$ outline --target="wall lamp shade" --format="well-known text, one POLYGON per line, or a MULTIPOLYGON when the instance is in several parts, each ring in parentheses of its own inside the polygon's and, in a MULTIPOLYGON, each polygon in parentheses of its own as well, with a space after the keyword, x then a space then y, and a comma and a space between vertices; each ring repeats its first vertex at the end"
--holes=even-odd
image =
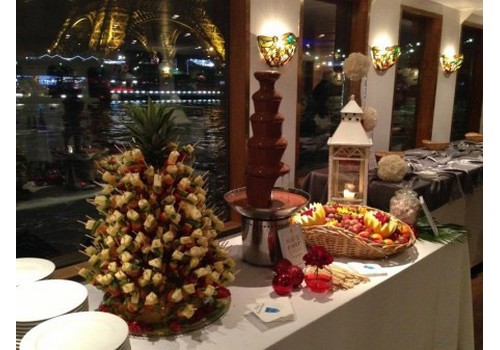
POLYGON ((456 54, 451 56, 443 54, 440 58, 442 69, 445 74, 451 74, 457 71, 461 66, 463 62, 463 58, 464 58, 463 54, 456 54))
POLYGON ((376 69, 380 71, 384 71, 390 68, 395 65, 401 54, 400 46, 395 45, 394 46, 382 48, 375 46, 371 49, 372 62, 376 69))
POLYGON ((273 68, 281 67, 291 60, 296 51, 297 45, 297 37, 293 33, 289 32, 278 36, 269 36, 261 35, 257 36, 257 39, 260 52, 269 66, 273 68))

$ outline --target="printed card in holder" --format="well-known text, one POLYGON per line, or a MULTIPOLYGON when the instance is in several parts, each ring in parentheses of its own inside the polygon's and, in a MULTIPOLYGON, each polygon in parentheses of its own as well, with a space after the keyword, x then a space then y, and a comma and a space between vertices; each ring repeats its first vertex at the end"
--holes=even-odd
POLYGON ((304 266, 303 256, 307 253, 307 250, 300 225, 291 225, 282 229, 278 230, 278 236, 283 256, 285 258, 291 261, 295 265, 300 266, 304 266))
POLYGON ((421 206, 424 212, 434 234, 437 238, 439 236, 439 232, 435 222, 430 211, 427 206, 422 196, 419 197, 419 198, 421 206))

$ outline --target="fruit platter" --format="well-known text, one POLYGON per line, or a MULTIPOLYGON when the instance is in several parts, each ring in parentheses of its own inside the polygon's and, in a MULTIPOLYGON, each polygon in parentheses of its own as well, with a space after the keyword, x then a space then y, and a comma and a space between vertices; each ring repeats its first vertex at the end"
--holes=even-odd
POLYGON ((373 259, 384 258, 403 251, 415 244, 416 237, 412 227, 389 213, 371 207, 359 205, 346 205, 331 202, 326 204, 312 203, 290 218, 291 224, 297 224, 301 226, 306 244, 310 247, 316 245, 324 246, 331 255, 354 258, 373 259))
POLYGON ((103 188, 90 202, 96 208, 98 217, 81 221, 89 232, 90 244, 81 252, 88 257, 87 265, 79 270, 79 275, 105 294, 98 310, 113 313, 127 321, 131 335, 152 337, 182 334, 205 326, 217 320, 230 308, 230 290, 225 287, 235 279, 233 272, 235 261, 231 258, 227 249, 217 238, 225 224, 208 205, 205 184, 207 174, 201 174, 194 169, 195 147, 189 144, 182 145, 174 141, 173 109, 169 109, 164 105, 156 105, 149 98, 147 108, 129 105, 129 115, 134 121, 129 127, 132 137, 131 147, 124 149, 118 148, 119 153, 109 155, 97 161, 97 170, 100 180, 95 183, 103 188))
POLYGON ((229 290, 224 286, 234 280, 232 269, 235 263, 226 250, 215 238, 224 224, 205 204, 204 180, 201 175, 195 175, 187 160, 194 150, 190 145, 181 148, 174 145, 166 161, 167 165, 157 170, 145 164, 142 152, 138 149, 126 150, 123 154, 107 158, 108 162, 101 162, 103 173, 103 190, 91 201, 101 215, 100 219, 89 218, 84 224, 94 242, 83 251, 88 257, 88 268, 81 268, 79 274, 105 293, 100 310, 114 313, 127 321, 132 334, 165 335, 184 333, 203 326, 219 318, 228 308, 229 290), (111 170, 117 164, 117 170, 111 170))

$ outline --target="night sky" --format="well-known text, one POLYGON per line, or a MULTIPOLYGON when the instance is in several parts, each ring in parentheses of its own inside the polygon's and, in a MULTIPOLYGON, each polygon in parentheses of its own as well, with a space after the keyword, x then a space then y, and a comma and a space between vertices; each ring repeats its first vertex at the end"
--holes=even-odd
POLYGON ((18 56, 21 55, 34 54, 38 55, 44 53, 56 37, 69 11, 69 6, 70 0, 16 0, 16 51, 18 56))

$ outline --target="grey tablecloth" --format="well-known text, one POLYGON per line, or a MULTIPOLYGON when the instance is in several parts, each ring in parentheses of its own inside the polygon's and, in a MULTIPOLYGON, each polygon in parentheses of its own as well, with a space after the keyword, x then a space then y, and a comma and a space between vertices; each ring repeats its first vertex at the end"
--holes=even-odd
MULTIPOLYGON (((408 174, 404 180, 411 183, 411 188, 423 197, 431 212, 449 202, 459 198, 466 194, 473 193, 475 187, 482 186, 482 179, 483 167, 481 163, 467 171, 455 169, 447 169, 446 171, 440 172, 437 178, 432 180, 422 178, 414 174, 408 174)), ((389 212, 389 204, 391 198, 398 189, 402 188, 403 182, 397 183, 393 183, 380 180, 377 176, 375 168, 369 171, 369 179, 367 205, 389 212)), ((322 168, 310 172, 304 179, 301 189, 309 193, 311 197, 311 202, 315 202, 326 203, 328 200, 327 196, 328 190, 328 168, 322 168)))

